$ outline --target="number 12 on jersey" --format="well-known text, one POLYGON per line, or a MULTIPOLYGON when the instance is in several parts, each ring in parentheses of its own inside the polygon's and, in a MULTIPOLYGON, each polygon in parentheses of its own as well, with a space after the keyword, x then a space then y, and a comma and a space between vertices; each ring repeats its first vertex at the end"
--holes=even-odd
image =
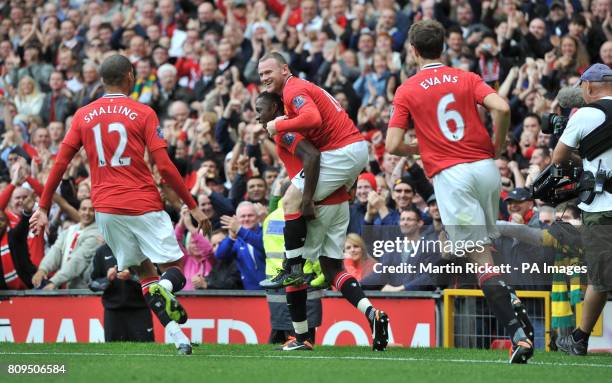
MULTIPOLYGON (((107 133, 117 132, 119 135, 119 142, 115 150, 110 163, 111 167, 122 166, 129 166, 131 162, 130 157, 122 157, 128 141, 127 132, 124 125, 116 122, 117 123, 110 123, 106 128, 107 133)), ((98 158, 98 165, 101 167, 106 166, 107 161, 104 152, 104 150, 101 129, 102 129, 101 124, 98 124, 93 127, 94 136, 98 158)))

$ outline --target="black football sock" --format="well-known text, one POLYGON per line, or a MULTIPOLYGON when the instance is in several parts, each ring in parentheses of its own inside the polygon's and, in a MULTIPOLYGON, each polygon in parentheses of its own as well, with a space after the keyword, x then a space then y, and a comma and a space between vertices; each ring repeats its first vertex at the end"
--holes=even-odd
POLYGON ((296 337, 299 342, 303 342, 309 339, 309 330, 307 320, 307 308, 306 304, 307 300, 307 287, 305 285, 298 287, 290 286, 286 288, 286 299, 288 308, 296 335, 296 337))
POLYGON ((285 226, 283 230, 285 243, 285 251, 287 259, 287 264, 289 267, 295 264, 302 263, 303 261, 302 254, 303 256, 303 249, 307 232, 306 221, 300 213, 295 214, 285 214, 285 226))
POLYGON ((513 308, 516 316, 519 321, 521 326, 526 334, 529 338, 533 342, 535 335, 534 328, 530 320, 525 306, 518 297, 514 288, 509 285, 505 286, 509 292, 513 308))
POLYGON ((514 343, 521 339, 527 337, 519 321, 516 316, 512 305, 509 291, 506 284, 498 274, 483 274, 479 276, 479 283, 489 306, 499 323, 503 325, 514 343))
POLYGON ((363 314, 367 316, 370 321, 373 319, 374 315, 373 307, 371 303, 364 293, 358 281, 352 276, 345 271, 342 271, 334 278, 333 283, 337 290, 341 292, 344 298, 349 301, 352 305, 360 310, 363 314))
POLYGON ((186 280, 180 268, 178 267, 172 267, 168 269, 161 275, 159 283, 160 285, 174 293, 182 290, 185 285, 186 280))

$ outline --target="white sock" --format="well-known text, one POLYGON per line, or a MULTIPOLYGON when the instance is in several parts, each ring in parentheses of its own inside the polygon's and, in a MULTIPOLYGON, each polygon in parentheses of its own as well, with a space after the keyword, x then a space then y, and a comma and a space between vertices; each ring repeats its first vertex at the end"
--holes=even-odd
POLYGON ((300 257, 304 252, 304 248, 302 245, 302 247, 295 249, 291 250, 287 250, 286 249, 285 254, 287 258, 288 259, 300 257))
POLYGON ((190 341, 180 328, 177 322, 173 321, 171 321, 166 325, 166 329, 167 329, 176 347, 178 348, 180 344, 190 344, 190 341))
POLYGON ((294 330, 295 330, 296 334, 304 334, 308 332, 308 324, 307 320, 303 320, 305 321, 297 322, 292 322, 294 330))
POLYGON ((373 306, 369 300, 368 298, 363 298, 358 302, 357 306, 358 310, 364 314, 366 314, 366 310, 370 307, 373 306))
POLYGON ((173 285, 171 281, 167 279, 160 279, 158 283, 160 285, 170 292, 173 292, 173 285))

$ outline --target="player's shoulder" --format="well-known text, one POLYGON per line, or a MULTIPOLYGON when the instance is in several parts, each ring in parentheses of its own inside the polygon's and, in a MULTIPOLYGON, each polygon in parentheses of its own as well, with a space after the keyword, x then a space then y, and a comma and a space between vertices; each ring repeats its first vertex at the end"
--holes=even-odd
POLYGON ((93 112, 93 116, 97 116, 97 111, 101 105, 101 99, 97 99, 99 100, 95 100, 88 104, 78 108, 75 112, 72 119, 72 126, 79 125, 80 121, 90 122, 93 112))
POLYGON ((396 91, 394 99, 395 98, 399 98, 404 97, 412 93, 415 85, 419 83, 418 79, 417 79, 416 75, 414 75, 409 78, 405 80, 402 84, 399 85, 396 91))
POLYGON ((156 112, 148 105, 140 102, 128 97, 126 101, 125 100, 125 105, 132 109, 133 110, 139 112, 143 115, 156 114, 156 112))
POLYGON ((283 89, 283 95, 295 95, 302 92, 308 91, 313 84, 308 81, 295 76, 293 76, 288 79, 286 84, 283 89))
POLYGON ((480 75, 476 73, 471 71, 467 71, 459 68, 450 68, 454 71, 453 73, 457 75, 460 79, 477 80, 481 79, 480 75))

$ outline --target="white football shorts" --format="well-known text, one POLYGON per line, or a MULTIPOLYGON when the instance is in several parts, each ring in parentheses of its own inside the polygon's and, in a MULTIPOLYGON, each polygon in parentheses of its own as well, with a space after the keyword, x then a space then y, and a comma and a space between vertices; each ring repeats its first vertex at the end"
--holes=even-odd
POLYGON ((443 224, 451 241, 481 241, 485 244, 491 243, 491 239, 497 238, 499 234, 496 228, 496 221, 498 216, 501 182, 499 170, 491 158, 474 162, 458 164, 443 170, 433 177, 433 183, 437 203, 443 224))
MULTIPOLYGON (((359 141, 338 149, 321 152, 320 165, 320 173, 314 197, 314 201, 321 201, 343 186, 349 190, 353 185, 360 173, 366 166, 368 162, 368 149, 366 141, 359 141)), ((304 189, 304 175, 301 171, 291 181, 302 193, 304 189)))
POLYGON ((318 257, 323 256, 335 259, 343 259, 344 246, 349 220, 349 203, 346 201, 340 204, 328 205, 319 205, 316 209, 316 218, 307 222, 307 234, 304 247, 303 258, 315 261, 318 257))
POLYGON ((98 212, 95 213, 99 229, 117 260, 119 272, 133 266, 137 266, 147 259, 154 263, 167 263, 179 260, 183 255, 175 236, 175 232, 168 214, 164 211, 158 211, 136 216, 121 215, 98 212))

